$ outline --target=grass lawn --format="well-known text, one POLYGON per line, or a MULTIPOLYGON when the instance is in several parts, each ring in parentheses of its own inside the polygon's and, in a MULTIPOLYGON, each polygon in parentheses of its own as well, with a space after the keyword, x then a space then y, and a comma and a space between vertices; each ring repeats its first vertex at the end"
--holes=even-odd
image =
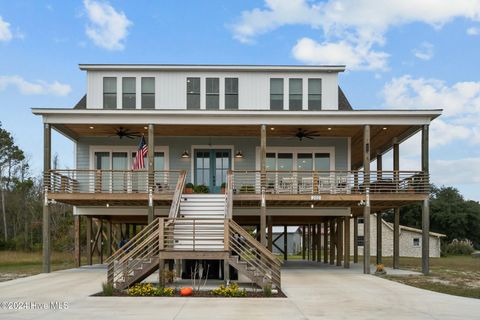
MULTIPOLYGON (((455 295, 480 299, 480 258, 469 256, 448 256, 450 257, 430 258, 430 275, 426 276, 385 276, 385 278, 409 285, 433 291, 455 295)), ((421 271, 421 258, 412 258, 400 257, 400 269, 408 269, 417 271, 421 271)), ((384 265, 388 267, 392 267, 392 257, 383 258, 384 265)), ((375 259, 372 259, 372 263, 375 264, 375 259)))
MULTIPOLYGON (((0 251, 0 281, 4 281, 26 276, 37 274, 42 272, 42 252, 3 251, 0 251)), ((66 269, 74 267, 74 257, 73 253, 57 252, 52 252, 52 271, 66 269)), ((87 261, 83 261, 84 264, 87 261)))

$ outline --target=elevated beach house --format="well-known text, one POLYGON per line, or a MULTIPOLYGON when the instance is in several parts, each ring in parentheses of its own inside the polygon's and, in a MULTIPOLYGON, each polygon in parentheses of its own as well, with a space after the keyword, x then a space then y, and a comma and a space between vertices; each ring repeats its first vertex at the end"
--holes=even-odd
MULTIPOLYGON (((370 273, 370 225, 375 213, 393 209, 395 213, 393 252, 395 269, 399 267, 399 207, 417 202, 423 209, 422 264, 425 275, 429 270, 429 123, 441 114, 441 110, 354 110, 338 85, 338 74, 344 71, 344 66, 202 65, 113 65, 81 64, 79 68, 87 73, 87 94, 72 108, 37 108, 32 113, 43 117, 45 190, 43 236, 44 272, 50 272, 50 229, 49 208, 54 201, 74 205, 76 258, 79 266, 82 251, 91 265, 94 253, 108 266, 108 280, 120 289, 142 280, 158 269, 161 282, 166 268, 174 268, 178 275, 188 276, 192 260, 207 263, 212 277, 227 279, 239 272, 260 285, 281 286, 281 263, 272 252, 272 226, 304 226, 310 259, 349 268, 350 264, 350 220, 357 235, 359 217, 364 218, 364 273, 370 273), (75 142, 75 169, 51 169, 51 132, 52 128, 75 142), (421 132, 421 171, 403 171, 399 162, 399 144, 417 132, 421 132), (382 155, 393 149, 393 171, 382 170, 382 155), (81 218, 86 220, 86 250, 81 251, 80 222, 81 218), (369 168, 372 160, 376 160, 376 169, 369 168)), ((358 250, 354 250, 353 262, 358 262, 358 250)), ((381 251, 381 237, 377 237, 377 247, 381 251)), ((379 218, 377 231, 381 233, 382 223, 379 218)))

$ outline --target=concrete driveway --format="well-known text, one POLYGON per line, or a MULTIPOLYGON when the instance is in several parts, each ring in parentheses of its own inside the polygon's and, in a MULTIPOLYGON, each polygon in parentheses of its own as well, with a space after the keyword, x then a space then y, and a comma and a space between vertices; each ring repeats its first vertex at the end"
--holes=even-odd
POLYGON ((36 303, 36 306, 53 301, 68 303, 68 308, 61 310, 8 310, 3 307, 0 311, 0 319, 168 319, 326 319, 479 319, 480 309, 480 300, 456 297, 423 290, 382 279, 374 276, 361 274, 359 266, 348 270, 341 268, 304 264, 283 269, 283 289, 289 298, 260 299, 256 298, 222 299, 208 298, 158 298, 90 297, 90 295, 101 290, 101 283, 105 278, 105 268, 101 266, 80 268, 39 275, 0 283, 0 301, 36 303))

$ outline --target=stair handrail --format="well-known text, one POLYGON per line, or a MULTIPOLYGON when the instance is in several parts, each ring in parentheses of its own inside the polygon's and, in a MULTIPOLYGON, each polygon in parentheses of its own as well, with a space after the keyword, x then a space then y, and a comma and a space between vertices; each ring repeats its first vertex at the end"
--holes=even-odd
POLYGON ((172 202, 169 213, 169 218, 175 218, 177 217, 179 212, 181 199, 185 185, 186 177, 186 171, 184 170, 183 169, 180 173, 176 186, 176 187, 172 200, 172 202))
POLYGON ((226 186, 225 193, 225 216, 227 219, 231 219, 233 214, 233 171, 228 169, 226 186))

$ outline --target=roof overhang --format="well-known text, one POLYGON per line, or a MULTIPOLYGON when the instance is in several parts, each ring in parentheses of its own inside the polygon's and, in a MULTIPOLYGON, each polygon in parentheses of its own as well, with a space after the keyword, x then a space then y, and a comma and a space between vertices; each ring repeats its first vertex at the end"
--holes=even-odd
POLYGON ((183 64, 79 64, 79 69, 87 71, 213 71, 247 71, 251 72, 262 71, 285 71, 308 72, 341 72, 345 71, 345 65, 215 65, 183 64))

